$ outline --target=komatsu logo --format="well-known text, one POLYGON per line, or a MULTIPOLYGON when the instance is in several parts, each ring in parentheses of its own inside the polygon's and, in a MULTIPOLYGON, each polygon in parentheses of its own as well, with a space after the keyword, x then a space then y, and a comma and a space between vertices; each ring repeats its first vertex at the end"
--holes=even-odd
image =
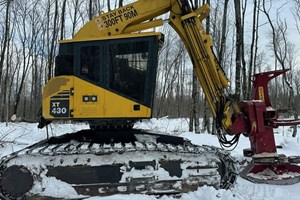
POLYGON ((111 26, 116 25, 127 20, 134 18, 138 16, 138 14, 136 10, 133 5, 132 5, 112 11, 100 17, 95 19, 96 22, 99 30, 101 30, 105 27, 107 28, 111 26))

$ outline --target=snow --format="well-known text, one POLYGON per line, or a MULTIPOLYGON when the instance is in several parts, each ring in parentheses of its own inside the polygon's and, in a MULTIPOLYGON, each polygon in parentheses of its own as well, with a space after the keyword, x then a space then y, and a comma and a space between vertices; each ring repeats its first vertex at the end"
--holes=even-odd
MULTIPOLYGON (((257 184, 252 183, 242 178, 238 177, 236 184, 229 190, 217 190, 212 187, 203 186, 196 191, 183 194, 180 198, 167 196, 160 197, 161 200, 173 200, 177 199, 184 200, 194 200, 198 199, 205 200, 251 200, 280 200, 288 197, 291 200, 300 199, 300 183, 292 185, 287 185, 281 186, 277 185, 257 184)), ((9 123, 7 127, 5 123, 0 123, 0 156, 4 156, 46 138, 47 134, 46 129, 41 130, 37 128, 37 124, 23 123, 9 123)), ((135 125, 136 128, 146 129, 172 135, 176 135, 187 138, 197 145, 210 145, 220 147, 216 136, 205 133, 201 134, 195 134, 188 131, 188 119, 170 119, 166 118, 152 119, 149 121, 140 122, 135 125)), ((42 191, 42 195, 51 196, 55 198, 59 198, 63 197, 68 199, 73 198, 79 198, 84 196, 77 195, 75 190, 69 185, 53 177, 44 179, 42 183, 36 184, 32 191, 42 191)), ((288 127, 282 127, 275 130, 275 136, 276 144, 283 147, 277 150, 279 154, 284 154, 288 156, 299 156, 300 148, 299 136, 292 137, 292 130, 288 127)), ((49 128, 49 136, 57 136, 66 133, 74 132, 83 129, 87 129, 89 125, 83 124, 52 124, 49 128)), ((102 197, 87 197, 88 200, 155 200, 156 196, 151 196, 140 194, 131 194, 129 195, 117 195, 102 197)), ((242 152, 244 148, 249 148, 249 139, 241 135, 238 146, 230 153, 237 161, 241 161, 245 159, 242 152)), ((300 135, 300 130, 298 127, 298 135, 300 135)))
POLYGON ((294 172, 290 172, 282 174, 283 175, 278 175, 270 169, 268 169, 270 168, 266 169, 260 172, 255 174, 251 173, 250 172, 248 176, 255 178, 258 178, 268 180, 268 179, 273 180, 280 180, 288 178, 292 178, 296 176, 299 176, 299 174, 294 172))
POLYGON ((46 177, 46 176, 42 179, 42 183, 34 183, 34 186, 31 191, 34 193, 41 191, 43 191, 39 193, 44 196, 49 196, 57 198, 72 198, 83 197, 83 196, 78 195, 74 188, 72 187, 68 184, 59 180, 54 177, 46 177))

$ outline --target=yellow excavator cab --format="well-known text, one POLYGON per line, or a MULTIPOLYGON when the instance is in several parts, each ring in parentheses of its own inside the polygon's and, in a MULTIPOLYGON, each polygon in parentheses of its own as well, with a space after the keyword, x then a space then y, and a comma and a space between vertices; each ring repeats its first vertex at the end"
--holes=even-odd
POLYGON ((125 121, 134 121, 138 119, 150 118, 152 113, 152 104, 156 81, 156 71, 158 59, 158 52, 159 48, 163 42, 163 35, 160 33, 156 33, 148 34, 142 34, 138 37, 106 38, 98 40, 82 41, 60 41, 59 53, 56 58, 55 77, 50 80, 45 86, 43 94, 43 117, 48 121, 65 119, 80 120, 88 121, 92 124, 96 123, 98 119, 110 121, 117 120, 121 122, 123 117, 125 121))

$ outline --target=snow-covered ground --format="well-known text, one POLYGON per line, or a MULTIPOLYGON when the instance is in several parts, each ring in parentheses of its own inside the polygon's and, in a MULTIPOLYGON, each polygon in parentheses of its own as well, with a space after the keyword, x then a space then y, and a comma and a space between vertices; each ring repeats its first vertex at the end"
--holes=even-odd
MULTIPOLYGON (((286 186, 281 186, 261 184, 254 184, 248 181, 238 177, 236 184, 231 190, 216 190, 211 187, 203 187, 194 192, 183 194, 180 199, 185 200, 209 200, 213 199, 230 200, 269 200, 279 200, 287 198, 290 200, 296 200, 300 199, 300 183, 286 186)), ((0 123, 0 157, 23 148, 47 137, 47 133, 46 129, 38 130, 37 124, 21 123, 9 123, 7 127, 5 123, 0 123)), ((147 129, 179 136, 187 138, 197 145, 211 145, 219 147, 217 137, 206 133, 199 134, 188 132, 188 119, 172 119, 164 118, 162 119, 154 119, 136 124, 135 128, 147 129)), ((299 136, 295 137, 291 137, 291 129, 288 127, 283 127, 275 130, 276 145, 282 145, 283 149, 278 149, 278 153, 283 153, 289 156, 300 156, 300 145, 299 136)), ((49 136, 57 136, 66 133, 88 128, 86 124, 52 124, 48 129, 49 136)), ((116 195, 105 197, 91 197, 86 199, 93 200, 156 200, 154 196, 131 194, 133 195, 116 195)), ((51 194, 56 197, 58 197, 65 192, 69 193, 70 197, 74 197, 74 191, 70 190, 67 186, 59 185, 58 180, 47 179, 50 181, 44 184, 53 185, 43 194, 51 194)), ((241 136, 238 146, 230 153, 233 157, 240 161, 244 159, 242 153, 244 148, 249 148, 249 139, 241 136)), ((160 200, 174 200, 179 198, 164 196, 160 200)), ((300 128, 298 128, 298 135, 300 135, 300 128)))

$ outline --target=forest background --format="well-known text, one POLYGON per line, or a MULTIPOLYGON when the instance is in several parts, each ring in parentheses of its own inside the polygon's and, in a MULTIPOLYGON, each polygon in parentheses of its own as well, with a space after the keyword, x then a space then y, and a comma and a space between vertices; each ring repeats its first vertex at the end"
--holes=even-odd
MULTIPOLYGON (((277 0, 202 0, 189 0, 195 9, 205 3, 210 4, 211 9, 210 16, 203 21, 207 31, 212 37, 216 56, 231 82, 229 93, 234 94, 237 99, 244 100, 251 100, 251 75, 257 73, 270 70, 291 69, 287 74, 269 82, 269 90, 273 107, 279 109, 287 117, 293 116, 297 119, 300 108, 300 69, 299 65, 300 25, 300 0, 287 1, 277 0)), ((84 24, 98 15, 100 11, 112 10, 126 4, 133 2, 129 0, 32 0, 28 1, 20 0, 0 0, 0 121, 10 121, 11 115, 16 114, 26 121, 36 121, 41 107, 41 95, 44 84, 54 75, 55 57, 58 52, 58 40, 71 38, 84 24)), ((165 33, 165 45, 159 53, 159 61, 153 117, 161 117, 168 116, 174 118, 190 118, 190 129, 195 128, 196 132, 203 130, 211 132, 213 127, 210 118, 210 114, 200 87, 193 74, 193 70, 187 53, 182 42, 171 27, 167 24, 155 30, 165 33), (199 125, 199 118, 204 118, 203 123, 199 125)), ((167 15, 161 17, 166 19, 167 15)))

